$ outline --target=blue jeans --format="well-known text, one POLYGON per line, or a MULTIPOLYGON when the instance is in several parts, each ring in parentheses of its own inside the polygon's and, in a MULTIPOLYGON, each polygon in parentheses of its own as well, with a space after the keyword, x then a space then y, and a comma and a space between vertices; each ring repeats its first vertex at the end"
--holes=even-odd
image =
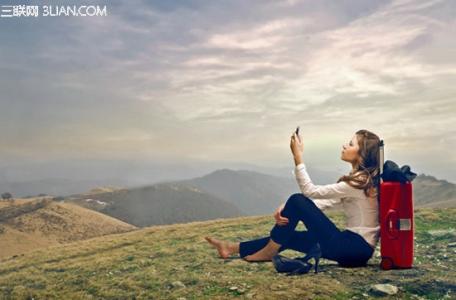
POLYGON ((285 205, 281 215, 290 219, 287 225, 279 225, 275 224, 271 231, 269 236, 240 243, 240 258, 253 254, 266 246, 270 239, 281 245, 279 252, 286 249, 290 249, 306 253, 316 242, 320 243, 323 258, 338 262, 339 266, 350 267, 366 266, 368 260, 372 257, 374 250, 361 235, 349 230, 339 230, 335 224, 317 207, 313 201, 305 196, 301 193, 297 193, 290 196, 285 205), (296 231, 295 228, 300 220, 305 224, 307 231, 296 231))

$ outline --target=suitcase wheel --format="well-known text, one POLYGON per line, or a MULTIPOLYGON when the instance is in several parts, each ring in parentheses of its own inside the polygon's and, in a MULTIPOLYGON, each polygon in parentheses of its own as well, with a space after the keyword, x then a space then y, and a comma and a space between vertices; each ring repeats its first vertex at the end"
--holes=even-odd
POLYGON ((393 268, 393 262, 390 258, 384 257, 383 259, 382 257, 381 264, 381 268, 384 270, 389 270, 393 268))

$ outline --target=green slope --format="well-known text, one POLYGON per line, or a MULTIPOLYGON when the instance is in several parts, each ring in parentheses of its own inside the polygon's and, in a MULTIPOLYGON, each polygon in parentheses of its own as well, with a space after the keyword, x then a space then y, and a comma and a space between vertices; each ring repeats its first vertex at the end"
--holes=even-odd
MULTIPOLYGON (((215 250, 204 241, 204 236, 209 235, 234 241, 251 239, 268 233, 274 222, 271 215, 216 220, 192 223, 151 227, 127 233, 106 236, 32 252, 18 257, 5 259, 0 262, 0 294, 2 298, 27 299, 133 299, 280 299, 363 299, 371 296, 370 286, 379 283, 392 283, 400 289, 393 299, 441 299, 446 295, 454 300, 456 281, 456 250, 455 245, 456 209, 435 210, 419 209, 416 213, 416 224, 415 265, 413 269, 384 271, 379 269, 378 247, 368 266, 364 268, 346 269, 338 267, 336 262, 322 259, 320 274, 311 273, 296 277, 289 277, 276 273, 271 262, 253 263, 235 257, 225 260, 218 258, 215 250)), ((330 217, 341 227, 344 221, 339 212, 329 212, 330 217)), ((303 254, 287 249, 281 254, 293 257, 303 254)), ((300 222, 298 229, 305 229, 300 222)))

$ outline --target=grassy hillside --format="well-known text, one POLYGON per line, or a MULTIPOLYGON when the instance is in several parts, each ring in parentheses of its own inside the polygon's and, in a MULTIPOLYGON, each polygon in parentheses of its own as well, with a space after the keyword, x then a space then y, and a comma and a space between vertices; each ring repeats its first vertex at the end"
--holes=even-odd
MULTIPOLYGON (((311 273, 296 277, 288 277, 275 272, 271 262, 248 262, 235 257, 225 260, 218 258, 215 249, 209 246, 203 237, 208 234, 233 241, 252 239, 267 234, 274 223, 271 215, 225 219, 174 225, 156 226, 122 234, 116 234, 44 249, 6 260, 0 261, 0 294, 4 297, 23 298, 96 299, 100 298, 125 299, 233 299, 363 299, 373 295, 372 285, 379 283, 390 283, 399 287, 399 292, 389 299, 429 299, 456 298, 456 245, 455 230, 456 224, 455 209, 436 210, 418 209, 415 216, 416 234, 414 269, 384 271, 379 269, 379 245, 367 268, 339 268, 336 262, 322 259, 319 274, 311 273)), ((330 217, 341 227, 344 221, 340 212, 329 212, 330 217)), ((301 253, 286 249, 282 254, 292 257, 301 253)), ((305 229, 300 222, 298 229, 305 229)))
POLYGON ((47 198, 42 199, 17 199, 13 202, 0 201, 0 257, 6 257, 22 253, 42 247, 76 241, 112 233, 121 233, 137 229, 134 226, 100 213, 69 203, 57 203, 47 198))

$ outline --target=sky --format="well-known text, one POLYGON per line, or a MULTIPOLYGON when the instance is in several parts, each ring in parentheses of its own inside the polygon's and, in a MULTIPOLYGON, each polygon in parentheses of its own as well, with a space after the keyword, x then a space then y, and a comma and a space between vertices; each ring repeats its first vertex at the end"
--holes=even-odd
MULTIPOLYGON (((0 18, 0 129, 3 142, 0 146, 0 164, 5 168, 42 162, 81 160, 142 161, 176 164, 192 162, 228 164, 236 162, 270 167, 293 166, 289 143, 291 133, 299 124, 304 145, 304 162, 314 168, 344 172, 352 167, 340 159, 341 147, 360 129, 369 129, 385 141, 385 159, 394 160, 399 166, 407 164, 416 172, 429 174, 456 183, 456 68, 456 1, 407 1, 324 0, 314 1, 287 0, 283 1, 133 1, 90 1, 92 5, 107 6, 107 16, 79 17, 32 17, 0 18)), ((2 1, 0 4, 49 5, 83 5, 88 3, 73 1, 2 1)))

